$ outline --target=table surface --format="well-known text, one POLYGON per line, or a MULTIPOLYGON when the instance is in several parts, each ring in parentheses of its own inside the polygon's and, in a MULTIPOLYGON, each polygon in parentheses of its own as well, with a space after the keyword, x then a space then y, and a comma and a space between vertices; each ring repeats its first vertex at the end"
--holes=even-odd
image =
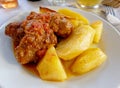
POLYGON ((5 22, 19 13, 21 12, 19 11, 24 11, 32 9, 37 8, 40 6, 46 6, 44 5, 49 6, 49 2, 48 4, 47 0, 45 0, 33 2, 26 0, 18 0, 19 6, 17 8, 9 9, 5 9, 0 7, 0 26, 5 22))

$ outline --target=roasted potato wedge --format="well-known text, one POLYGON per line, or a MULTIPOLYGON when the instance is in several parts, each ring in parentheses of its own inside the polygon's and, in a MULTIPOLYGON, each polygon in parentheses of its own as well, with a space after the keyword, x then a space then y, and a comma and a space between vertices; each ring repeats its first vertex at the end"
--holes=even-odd
POLYGON ((92 23, 91 26, 91 28, 92 26, 94 30, 95 29, 96 33, 95 31, 94 41, 93 39, 94 43, 99 43, 99 41, 100 41, 103 29, 103 22, 101 21, 96 21, 92 23))
POLYGON ((80 54, 87 49, 88 49, 92 42, 94 37, 95 31, 93 28, 88 25, 82 25, 77 28, 75 29, 74 30, 70 36, 59 43, 58 44, 56 48, 57 53, 60 58, 64 60, 70 60, 74 58, 80 54))
POLYGON ((80 21, 81 24, 89 24, 89 23, 88 19, 84 17, 84 16, 79 13, 78 13, 66 8, 62 9, 59 9, 58 12, 67 16, 70 16, 71 18, 75 18, 75 19, 80 21))
POLYGON ((79 74, 83 74, 99 66, 105 61, 107 56, 103 53, 101 49, 97 48, 91 48, 87 50, 77 57, 77 58, 73 64, 72 63, 71 70, 73 73, 78 75, 79 74))
POLYGON ((52 46, 50 46, 47 51, 45 55, 42 60, 42 61, 39 62, 37 66, 37 69, 39 73, 41 78, 45 80, 59 81, 63 81, 63 80, 67 79, 67 76, 63 66, 60 60, 57 55, 54 47, 52 46))
POLYGON ((41 13, 53 12, 57 12, 56 11, 48 8, 42 7, 39 8, 39 9, 41 13))

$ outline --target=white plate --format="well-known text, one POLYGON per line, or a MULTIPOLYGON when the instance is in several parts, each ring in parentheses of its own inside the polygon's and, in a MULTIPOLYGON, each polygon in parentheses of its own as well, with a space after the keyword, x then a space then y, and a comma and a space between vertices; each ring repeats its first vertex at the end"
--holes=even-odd
MULTIPOLYGON (((73 10, 82 14, 86 17, 92 22, 96 20, 102 20, 104 24, 104 29, 101 42, 100 43, 100 48, 104 50, 108 57, 106 63, 93 71, 81 76, 74 77, 64 82, 52 82, 44 81, 37 77, 30 74, 24 69, 22 68, 16 60, 13 54, 12 48, 11 41, 9 37, 5 36, 4 31, 6 23, 7 25, 9 22, 16 21, 21 21, 28 13, 29 12, 24 12, 12 19, 5 23, 0 29, 0 88, 120 88, 120 35, 118 31, 112 26, 107 22, 101 18, 93 14, 79 10, 80 9, 70 8, 73 10)), ((60 7, 51 7, 52 9, 56 9, 56 10, 60 7)))

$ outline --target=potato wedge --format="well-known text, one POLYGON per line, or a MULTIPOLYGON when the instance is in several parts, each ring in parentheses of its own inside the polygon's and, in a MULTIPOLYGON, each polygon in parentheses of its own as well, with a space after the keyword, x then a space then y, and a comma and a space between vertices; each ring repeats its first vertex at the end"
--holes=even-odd
POLYGON ((71 71, 75 74, 83 74, 99 66, 105 61, 107 56, 98 48, 91 48, 89 49, 84 52, 79 56, 77 58, 71 67, 71 71))
POLYGON ((74 58, 80 54, 87 49, 88 49, 93 40, 95 32, 95 30, 91 27, 88 25, 82 25, 80 26, 74 30, 70 36, 64 40, 59 43, 58 44, 56 48, 57 53, 60 58, 64 60, 70 60, 74 58))
POLYGON ((51 12, 55 12, 57 11, 44 7, 40 7, 39 10, 41 13, 46 13, 51 12))
POLYGON ((91 27, 93 27, 94 28, 96 32, 94 38, 93 42, 95 43, 99 43, 99 41, 100 41, 103 29, 103 25, 102 21, 97 21, 93 23, 92 22, 91 27))
POLYGON ((57 55, 54 47, 52 46, 50 46, 45 55, 40 63, 38 63, 37 68, 37 69, 39 73, 41 78, 45 80, 60 81, 64 81, 67 77, 67 76, 61 62, 57 55))
POLYGON ((89 23, 88 19, 84 17, 84 16, 79 13, 78 13, 66 8, 62 9, 59 9, 58 12, 67 16, 69 16, 76 19, 77 21, 78 19, 81 23, 82 24, 89 24, 89 23))

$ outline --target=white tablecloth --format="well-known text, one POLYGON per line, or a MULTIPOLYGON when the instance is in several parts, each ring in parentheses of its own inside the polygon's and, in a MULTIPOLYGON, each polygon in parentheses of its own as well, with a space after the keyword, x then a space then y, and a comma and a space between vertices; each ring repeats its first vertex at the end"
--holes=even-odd
POLYGON ((48 0, 36 1, 38 2, 33 2, 26 0, 18 0, 19 4, 20 5, 16 8, 12 9, 4 9, 0 7, 0 26, 5 22, 11 18, 19 13, 21 12, 19 11, 24 11, 36 8, 40 7, 38 6, 48 5, 50 4, 46 1, 48 0))

